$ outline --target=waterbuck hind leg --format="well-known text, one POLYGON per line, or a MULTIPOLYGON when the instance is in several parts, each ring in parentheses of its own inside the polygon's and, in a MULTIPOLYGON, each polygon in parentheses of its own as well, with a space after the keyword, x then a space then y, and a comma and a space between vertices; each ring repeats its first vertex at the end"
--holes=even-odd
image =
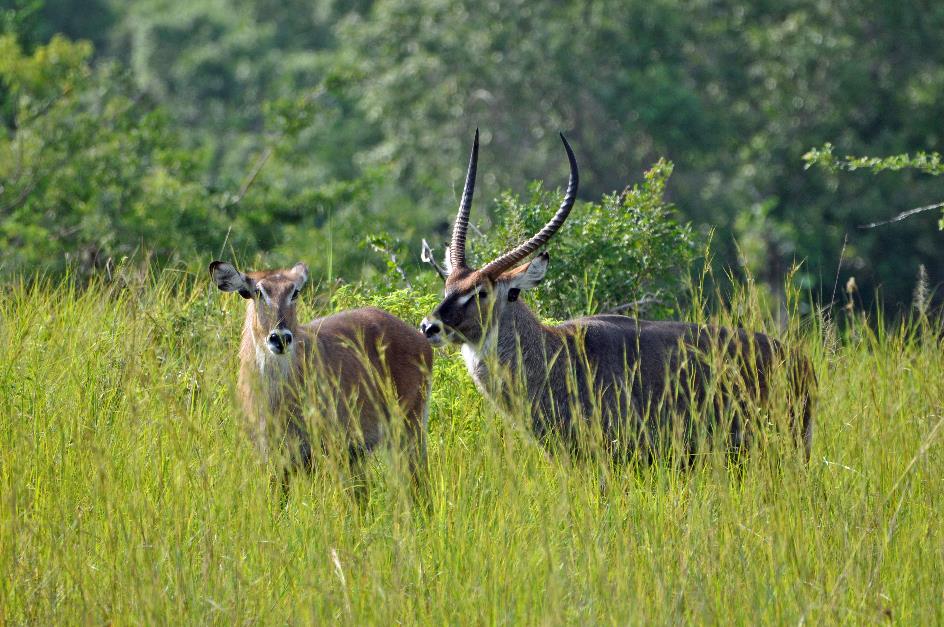
POLYGON ((818 385, 817 377, 810 358, 799 351, 791 351, 787 357, 787 364, 789 381, 788 394, 788 409, 793 436, 802 453, 805 462, 810 462, 812 451, 813 429, 813 414, 818 385))
POLYGON ((394 466, 399 471, 395 479, 408 493, 414 504, 427 502, 429 482, 426 442, 426 429, 428 405, 425 396, 417 399, 407 411, 403 419, 393 418, 400 424, 394 425, 394 437, 389 441, 391 458, 396 460, 394 466))

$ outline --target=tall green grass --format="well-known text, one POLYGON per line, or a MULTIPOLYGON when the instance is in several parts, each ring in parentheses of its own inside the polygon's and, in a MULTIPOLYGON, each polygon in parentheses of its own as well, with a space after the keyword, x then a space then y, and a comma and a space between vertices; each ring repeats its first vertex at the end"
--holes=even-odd
MULTIPOLYGON (((234 390, 242 301, 219 294, 204 276, 168 271, 156 277, 125 277, 79 290, 67 281, 5 285, 0 302, 0 623, 383 623, 856 623, 886 619, 919 625, 944 622, 944 406, 944 350, 927 322, 882 327, 854 318, 843 333, 822 322, 781 332, 747 289, 719 316, 785 335, 813 356, 820 383, 812 463, 769 451, 749 458, 736 473, 720 459, 683 471, 670 464, 612 470, 544 450, 527 434, 522 422, 500 418, 482 401, 455 352, 438 352, 430 424, 428 504, 422 507, 394 487, 382 454, 370 462, 375 480, 366 503, 351 498, 345 481, 321 471, 294 481, 283 508, 240 428, 234 390)), ((372 298, 347 289, 328 299, 308 295, 303 317, 371 301, 417 324, 436 296, 406 292, 372 298)))

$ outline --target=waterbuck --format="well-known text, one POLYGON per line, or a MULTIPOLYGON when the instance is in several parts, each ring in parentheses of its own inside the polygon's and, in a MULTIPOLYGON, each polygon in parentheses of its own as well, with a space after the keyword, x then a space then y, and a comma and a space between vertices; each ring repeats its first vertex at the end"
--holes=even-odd
POLYGON ((815 377, 809 360, 762 333, 668 321, 643 321, 620 315, 597 315, 570 320, 555 326, 543 325, 518 295, 542 282, 550 260, 546 251, 521 264, 548 242, 563 225, 574 204, 578 186, 578 170, 574 152, 561 134, 571 170, 564 200, 551 220, 533 237, 477 270, 466 262, 466 237, 477 169, 478 135, 476 131, 464 188, 444 268, 437 266, 424 242, 424 259, 433 263, 445 281, 444 298, 420 326, 431 344, 458 343, 470 373, 481 393, 506 413, 524 412, 535 435, 542 439, 555 434, 573 445, 584 427, 603 437, 604 446, 613 454, 649 459, 666 453, 668 444, 689 458, 708 437, 721 437, 732 452, 738 452, 756 430, 754 423, 763 421, 777 372, 784 372, 790 431, 808 459, 812 442, 812 403, 815 377))
POLYGON ((375 308, 349 310, 301 324, 296 320, 296 302, 309 274, 303 262, 288 269, 243 273, 229 263, 214 260, 208 268, 213 280, 221 291, 237 293, 247 301, 239 357, 238 392, 252 441, 264 459, 272 460, 284 468, 283 481, 291 470, 311 468, 315 446, 330 454, 329 448, 345 447, 344 453, 353 461, 385 440, 406 452, 414 479, 425 463, 425 444, 432 365, 432 349, 421 333, 395 316, 375 308), (398 442, 389 442, 391 434, 399 434, 398 442))

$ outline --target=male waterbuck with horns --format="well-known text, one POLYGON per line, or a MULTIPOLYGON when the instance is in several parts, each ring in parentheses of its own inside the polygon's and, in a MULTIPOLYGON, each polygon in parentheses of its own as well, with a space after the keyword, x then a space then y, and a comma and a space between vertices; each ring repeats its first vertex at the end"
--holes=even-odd
POLYGON ((238 393, 247 418, 249 435, 262 456, 283 466, 286 478, 290 470, 311 468, 314 446, 328 453, 341 446, 352 462, 384 441, 400 448, 407 456, 415 479, 425 461, 425 439, 433 353, 426 339, 415 329, 389 313, 373 308, 349 310, 301 324, 296 319, 296 302, 308 276, 307 268, 302 262, 289 269, 243 273, 230 264, 215 260, 208 267, 213 280, 222 292, 236 292, 247 301, 240 351, 238 393), (399 434, 398 442, 389 441, 392 434, 399 434))
POLYGON ((505 412, 524 411, 539 440, 555 434, 572 445, 579 445, 581 432, 602 435, 604 448, 615 455, 649 459, 673 450, 688 458, 708 437, 721 437, 733 453, 748 442, 769 403, 775 372, 786 372, 784 389, 788 404, 788 429, 809 459, 812 436, 812 399, 816 380, 809 361, 764 334, 669 321, 642 321, 619 315, 597 315, 571 320, 556 326, 545 326, 519 298, 520 291, 535 287, 544 278, 549 258, 546 252, 520 264, 550 240, 564 223, 574 204, 578 186, 578 169, 573 151, 561 134, 571 169, 563 203, 549 222, 533 237, 477 270, 466 262, 466 237, 477 169, 478 137, 476 133, 460 205, 444 267, 439 267, 424 248, 424 259, 431 262, 445 280, 444 298, 420 327, 432 344, 460 343, 469 372, 484 395, 505 412))

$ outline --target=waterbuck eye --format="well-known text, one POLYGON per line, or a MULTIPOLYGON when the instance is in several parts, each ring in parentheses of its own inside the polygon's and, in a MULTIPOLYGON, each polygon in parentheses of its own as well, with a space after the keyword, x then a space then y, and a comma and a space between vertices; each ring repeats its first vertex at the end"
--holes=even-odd
POLYGON ((296 288, 293 292, 290 298, 292 300, 290 301, 295 301, 298 297, 300 293, 300 290, 296 288))
POLYGON ((488 298, 489 294, 489 292, 483 289, 483 290, 478 291, 477 296, 479 300, 484 300, 488 298))

